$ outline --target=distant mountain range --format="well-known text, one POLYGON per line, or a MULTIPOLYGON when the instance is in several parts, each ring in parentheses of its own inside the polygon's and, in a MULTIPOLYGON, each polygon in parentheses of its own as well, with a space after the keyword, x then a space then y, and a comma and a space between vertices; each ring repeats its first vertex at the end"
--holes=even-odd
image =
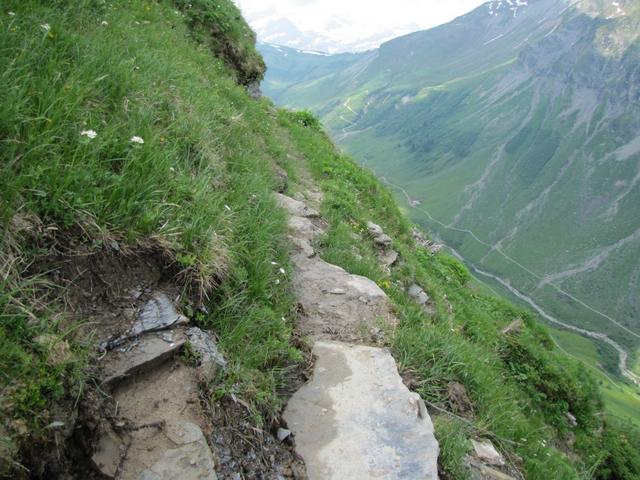
MULTIPOLYGON (((445 25, 395 39, 370 52, 323 56, 267 45, 260 46, 270 70, 262 88, 280 104, 316 111, 342 147, 405 193, 409 212, 459 253, 497 288, 514 288, 540 306, 553 318, 595 332, 602 332, 633 354, 640 343, 640 2, 627 0, 494 0, 445 25)), ((604 353, 612 346, 603 343, 600 347, 604 353)))
POLYGON ((301 30, 295 23, 279 14, 273 7, 252 15, 249 18, 260 42, 280 45, 303 50, 331 53, 366 51, 377 47, 382 43, 391 39, 421 29, 415 24, 409 24, 399 28, 390 28, 371 35, 369 26, 365 24, 359 24, 347 19, 335 15, 329 19, 322 31, 314 30, 301 30))

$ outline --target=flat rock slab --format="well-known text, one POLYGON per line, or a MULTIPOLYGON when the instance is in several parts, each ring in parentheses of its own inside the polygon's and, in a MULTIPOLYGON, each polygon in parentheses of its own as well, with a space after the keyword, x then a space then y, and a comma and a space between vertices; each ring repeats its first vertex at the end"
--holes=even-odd
POLYGON ((129 381, 120 385, 113 393, 113 399, 119 405, 118 413, 134 428, 128 433, 129 437, 127 455, 122 464, 117 479, 122 480, 138 480, 146 469, 158 476, 146 478, 173 478, 177 479, 190 478, 215 478, 211 470, 208 477, 194 477, 188 476, 202 467, 207 472, 209 464, 202 457, 199 445, 190 445, 200 441, 202 437, 201 429, 207 426, 199 401, 200 392, 194 368, 176 363, 165 363, 159 368, 155 369, 143 376, 136 376, 129 381), (172 472, 177 468, 183 469, 180 475, 163 477, 161 472, 172 472), (192 454, 186 466, 182 460, 188 451, 192 454))
POLYGON ((310 218, 319 218, 320 216, 318 212, 311 208, 301 201, 286 196, 279 193, 275 193, 276 200, 279 206, 288 212, 292 216, 310 218))
POLYGON ((170 331, 172 332, 148 334, 124 345, 117 350, 110 352, 105 361, 102 374, 104 384, 113 384, 130 377, 137 373, 163 362, 180 350, 186 342, 186 338, 183 332, 179 331, 170 331))
POLYGON ((367 278, 347 273, 344 269, 328 263, 316 257, 310 259, 303 255, 295 255, 294 259, 296 278, 295 287, 298 300, 303 308, 305 317, 300 326, 303 333, 317 338, 346 340, 351 341, 366 339, 370 329, 385 326, 393 326, 398 322, 391 314, 387 295, 376 283, 367 278))
POLYGON ((189 323, 189 319, 179 313, 171 300, 163 292, 156 292, 148 302, 143 305, 129 334, 133 336, 144 333, 164 330, 177 325, 184 325, 189 323))
POLYGON ((180 426, 182 430, 180 438, 172 435, 171 439, 182 446, 174 449, 166 450, 159 461, 149 468, 143 471, 138 480, 216 480, 215 466, 212 455, 202 431, 197 425, 190 423, 185 423, 180 426))
POLYGON ((284 417, 295 436, 296 449, 305 461, 310 480, 379 479, 428 480, 437 478, 437 462, 439 447, 434 435, 432 422, 418 395, 410 392, 403 383, 399 375, 393 358, 388 350, 363 346, 354 346, 336 342, 318 341, 313 348, 317 358, 312 379, 291 398, 284 413, 284 417))

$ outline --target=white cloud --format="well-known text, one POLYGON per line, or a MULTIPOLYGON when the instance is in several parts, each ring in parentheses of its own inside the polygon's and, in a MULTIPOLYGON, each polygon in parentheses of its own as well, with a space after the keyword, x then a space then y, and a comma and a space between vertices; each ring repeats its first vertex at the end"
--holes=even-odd
POLYGON ((246 17, 251 21, 258 22, 267 18, 287 18, 302 30, 331 35, 328 27, 329 21, 337 18, 353 25, 354 36, 364 39, 383 31, 400 30, 411 24, 413 30, 430 28, 448 21, 471 10, 485 2, 485 0, 401 0, 372 2, 371 0, 236 0, 246 17))

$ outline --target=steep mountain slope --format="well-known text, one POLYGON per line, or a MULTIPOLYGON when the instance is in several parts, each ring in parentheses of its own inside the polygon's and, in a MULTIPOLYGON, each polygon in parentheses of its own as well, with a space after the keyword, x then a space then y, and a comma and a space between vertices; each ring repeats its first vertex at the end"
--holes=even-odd
POLYGON ((257 99, 251 84, 261 77, 263 61, 254 48, 252 33, 230 0, 113 0, 7 0, 0 21, 0 145, 0 477, 16 479, 99 478, 305 478, 303 462, 296 457, 281 413, 290 396, 306 382, 313 367, 337 383, 314 393, 311 420, 322 422, 322 442, 366 424, 374 442, 348 442, 387 464, 393 457, 376 449, 391 437, 399 440, 405 452, 423 449, 425 441, 410 442, 398 427, 397 412, 427 428, 427 414, 434 418, 442 480, 469 478, 469 462, 479 462, 472 441, 492 442, 504 462, 499 471, 530 480, 631 479, 640 477, 640 433, 631 425, 604 415, 596 381, 584 366, 563 354, 531 314, 491 295, 458 261, 437 250, 400 211, 389 191, 371 174, 335 148, 313 115, 276 109, 268 99, 257 99), (397 387, 410 396, 392 408, 386 383, 366 366, 366 393, 384 428, 368 417, 358 422, 364 405, 351 395, 331 412, 317 400, 357 381, 347 364, 321 372, 321 362, 314 367, 306 335, 314 332, 323 338, 366 337, 380 345, 397 387), (345 331, 343 319, 361 321, 365 310, 369 324, 345 331), (293 214, 288 222, 276 199, 287 202, 293 214), (392 326, 380 321, 384 311, 397 320, 392 326), (274 193, 274 189, 304 200, 308 205, 274 193), (380 234, 371 235, 370 221, 379 223, 380 234), (362 286, 382 304, 362 296, 362 286))
MULTIPOLYGON (((487 277, 501 288, 513 286, 562 322, 606 335, 633 354, 640 343, 640 299, 638 292, 640 241, 640 217, 636 211, 640 195, 640 7, 637 2, 569 1, 536 0, 528 2, 492 1, 442 27, 396 39, 369 53, 358 55, 329 75, 323 69, 332 60, 313 61, 296 84, 283 85, 283 78, 268 73, 264 89, 282 104, 311 109, 319 113, 339 143, 363 163, 405 191, 413 218, 428 226, 481 271, 501 278, 503 285, 487 277), (271 89, 271 79, 279 81, 279 89, 271 89)), ((278 62, 273 51, 263 51, 267 64, 278 62)), ((606 352, 612 347, 602 344, 603 359, 617 356, 606 352)), ((616 360, 609 362, 610 370, 617 370, 616 360)))

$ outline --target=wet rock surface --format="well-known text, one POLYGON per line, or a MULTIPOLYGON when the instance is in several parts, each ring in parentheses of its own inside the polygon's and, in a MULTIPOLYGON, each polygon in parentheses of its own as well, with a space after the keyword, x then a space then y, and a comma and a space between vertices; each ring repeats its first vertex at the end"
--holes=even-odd
POLYGON ((289 402, 284 417, 295 436, 296 448, 305 460, 309 479, 386 478, 429 480, 437 478, 438 446, 433 433, 433 426, 420 397, 410 392, 402 382, 393 358, 386 349, 332 342, 318 341, 313 349, 317 360, 312 380, 296 393, 289 402))

